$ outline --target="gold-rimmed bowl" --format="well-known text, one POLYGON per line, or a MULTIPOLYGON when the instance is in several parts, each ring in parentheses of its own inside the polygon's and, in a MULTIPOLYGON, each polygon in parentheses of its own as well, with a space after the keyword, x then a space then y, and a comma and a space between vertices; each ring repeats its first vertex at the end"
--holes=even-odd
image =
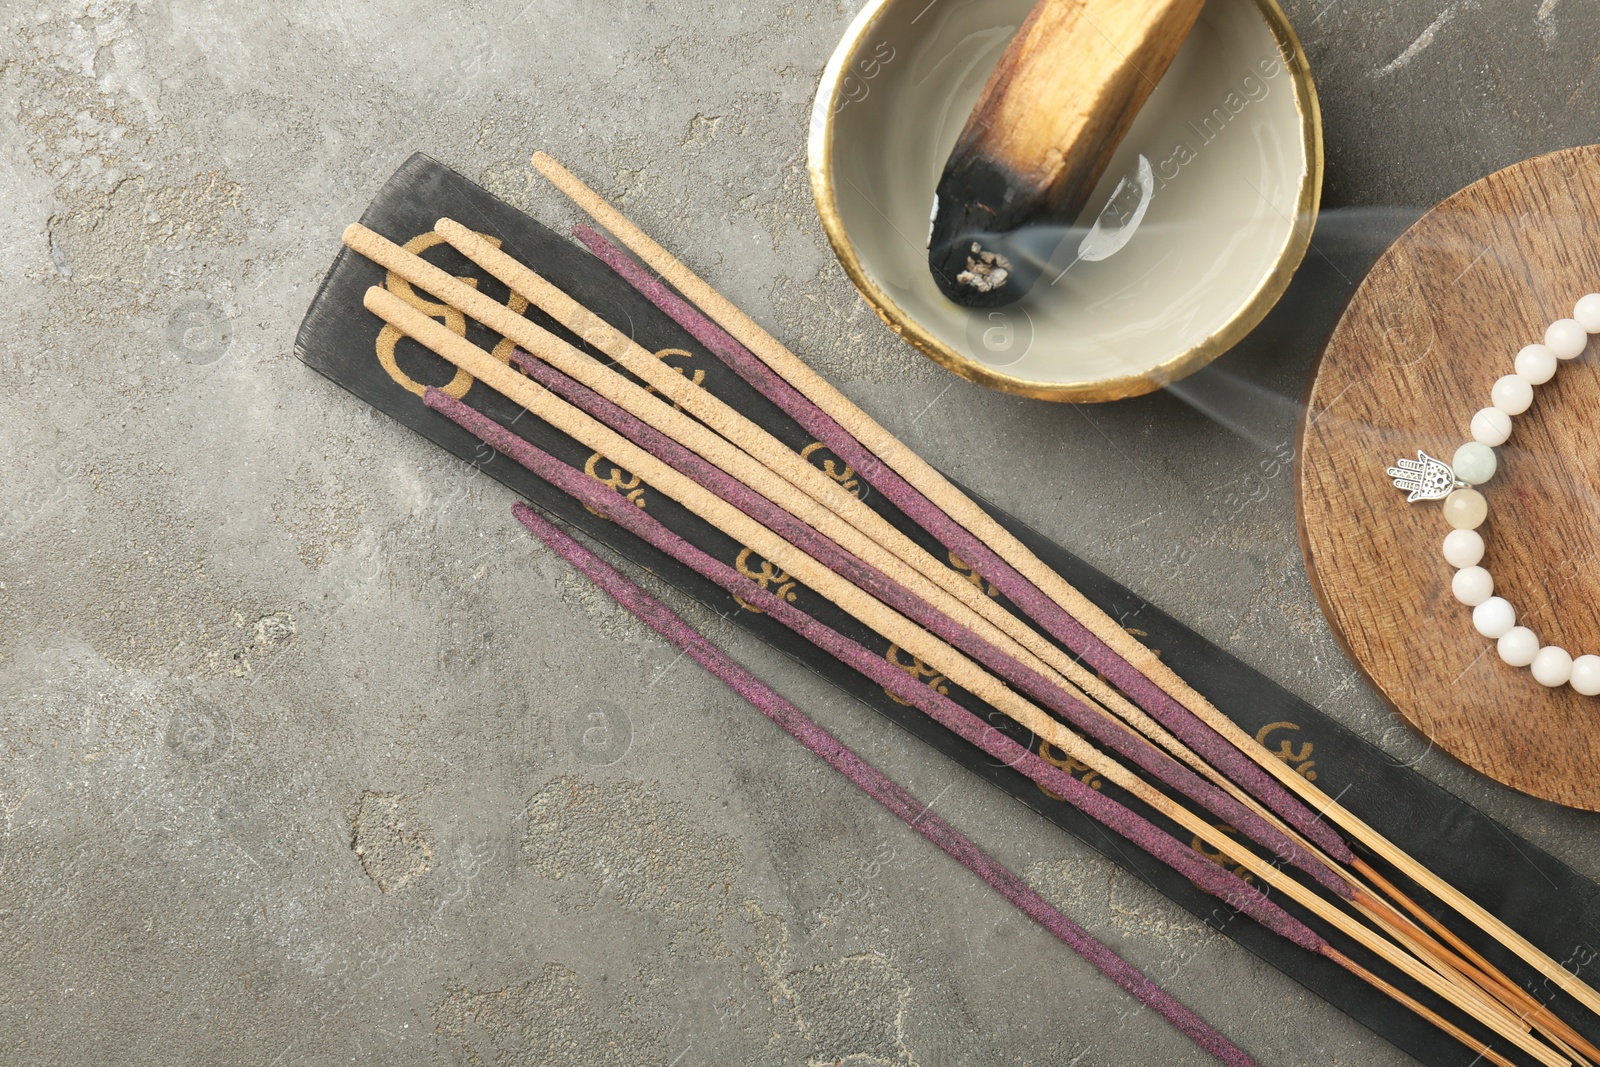
POLYGON ((969 380, 1012 393, 1058 401, 1108 401, 1154 391, 1210 362, 1249 332, 1279 299, 1307 250, 1320 199, 1324 149, 1315 87, 1297 39, 1275 0, 1212 0, 1112 160, 1084 218, 1037 246, 1049 263, 1040 282, 1022 301, 1005 309, 966 309, 942 296, 929 273, 926 248, 934 194, 944 164, 994 65, 1034 0, 868 0, 822 74, 811 122, 808 170, 823 225, 848 276, 887 324, 926 355, 969 380))

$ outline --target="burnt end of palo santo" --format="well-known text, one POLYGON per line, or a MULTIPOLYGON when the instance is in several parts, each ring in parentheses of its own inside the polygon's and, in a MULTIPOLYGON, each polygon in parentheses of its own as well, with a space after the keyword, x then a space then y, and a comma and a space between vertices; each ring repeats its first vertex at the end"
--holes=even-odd
POLYGON ((1170 64, 1203 7, 1203 0, 1039 0, 996 66, 949 159, 939 183, 929 248, 929 265, 938 286, 952 300, 971 307, 1002 306, 1019 300, 1033 287, 1053 249, 1022 248, 1012 236, 1031 224, 1050 223, 1062 233, 1078 218, 1137 113, 1170 64))

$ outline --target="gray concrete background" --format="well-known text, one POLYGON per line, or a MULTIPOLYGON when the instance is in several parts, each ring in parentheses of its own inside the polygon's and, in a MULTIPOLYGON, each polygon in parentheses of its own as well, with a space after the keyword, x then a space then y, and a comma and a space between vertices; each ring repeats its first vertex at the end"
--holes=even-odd
MULTIPOLYGON (((815 80, 855 4, 477 0, 461 4, 23 3, 0 1, 0 389, 0 955, 0 1061, 9 1064, 916 1064, 1202 1064, 1204 1057, 962 871, 815 764, 735 698, 601 601, 512 523, 509 495, 299 365, 291 338, 347 224, 401 159, 422 148, 558 227, 573 219, 525 162, 536 147, 565 159, 933 461, 1587 874, 1600 875, 1594 818, 1514 795, 1422 750, 1369 693, 1335 646, 1309 592, 1296 543, 1291 475, 1250 483, 1269 449, 1292 438, 1295 403, 1347 283, 1415 211, 1503 164, 1595 138, 1600 10, 1585 0, 1297 0, 1288 6, 1319 79, 1327 127, 1329 213, 1288 307, 1209 373, 1173 393, 1094 409, 1045 406, 959 383, 896 342, 859 301, 825 246, 803 172, 804 135, 815 80)), ((1006 798, 975 782, 705 610, 690 618, 1265 1061, 1392 1065, 1406 1058, 1006 798)))

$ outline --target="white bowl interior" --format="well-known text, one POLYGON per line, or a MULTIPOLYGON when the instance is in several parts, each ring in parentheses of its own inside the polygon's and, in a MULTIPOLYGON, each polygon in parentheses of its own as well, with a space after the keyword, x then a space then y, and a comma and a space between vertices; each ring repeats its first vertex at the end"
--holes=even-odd
MULTIPOLYGON (((833 128, 832 163, 837 212, 864 271, 902 312, 948 348, 996 371, 1032 382, 1067 384, 1145 374, 1207 341, 1235 320, 1277 269, 1297 225, 1309 161, 1292 79, 1266 18, 1253 0, 1212 0, 1120 147, 1081 221, 1050 254, 1051 265, 1029 296, 1009 310, 968 310, 944 298, 929 275, 926 250, 934 193, 945 162, 986 80, 1034 0, 893 0, 860 38, 844 69, 833 128), (1141 154, 1149 161, 1154 186, 1143 217, 1119 251, 1102 261, 1077 260, 1081 240, 1122 180, 1137 173, 1141 154)), ((1116 231, 1117 216, 1103 218, 1116 231)))

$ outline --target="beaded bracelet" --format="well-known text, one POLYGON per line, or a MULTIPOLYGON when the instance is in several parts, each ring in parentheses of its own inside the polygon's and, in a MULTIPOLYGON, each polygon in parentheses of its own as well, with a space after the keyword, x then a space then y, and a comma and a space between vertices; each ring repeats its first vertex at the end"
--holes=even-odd
POLYGON ((1472 608, 1473 627, 1483 636, 1496 641, 1500 658, 1510 666, 1530 667, 1535 680, 1547 687, 1569 686, 1583 695, 1600 695, 1600 655, 1584 655, 1575 659, 1561 646, 1543 646, 1532 629, 1516 625, 1516 611, 1506 599, 1495 595, 1492 575, 1480 565, 1486 547, 1477 529, 1487 517, 1487 500, 1473 486, 1482 485, 1494 476, 1498 463, 1494 448, 1507 442, 1512 432, 1512 417, 1526 412, 1533 403, 1534 387, 1552 380, 1561 361, 1577 358, 1587 347, 1590 334, 1600 333, 1600 292, 1579 299, 1572 318, 1557 320, 1547 329, 1543 344, 1528 344, 1515 357, 1515 373, 1498 378, 1491 390, 1492 405, 1477 412, 1469 423, 1472 440, 1459 447, 1449 465, 1419 450, 1416 460, 1400 459, 1387 472, 1396 488, 1409 492, 1408 502, 1444 499, 1443 513, 1452 530, 1443 541, 1443 556, 1456 569, 1451 588, 1457 600, 1472 608))

